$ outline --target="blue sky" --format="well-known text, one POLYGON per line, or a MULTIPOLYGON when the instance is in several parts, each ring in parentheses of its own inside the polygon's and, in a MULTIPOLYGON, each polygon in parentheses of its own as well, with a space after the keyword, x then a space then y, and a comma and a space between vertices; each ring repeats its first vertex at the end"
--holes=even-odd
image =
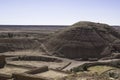
POLYGON ((5 24, 30 25, 70 25, 76 22, 81 21, 89 21, 105 23, 112 25, 120 25, 120 0, 0 0, 0 24, 5 24))

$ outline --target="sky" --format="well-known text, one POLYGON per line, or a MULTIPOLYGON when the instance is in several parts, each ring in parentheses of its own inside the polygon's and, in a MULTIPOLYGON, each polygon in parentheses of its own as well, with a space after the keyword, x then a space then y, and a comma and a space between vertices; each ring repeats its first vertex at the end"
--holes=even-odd
POLYGON ((112 25, 120 25, 120 0, 0 0, 0 24, 5 25, 70 25, 75 23, 79 21, 90 21, 95 22, 106 23, 112 25))

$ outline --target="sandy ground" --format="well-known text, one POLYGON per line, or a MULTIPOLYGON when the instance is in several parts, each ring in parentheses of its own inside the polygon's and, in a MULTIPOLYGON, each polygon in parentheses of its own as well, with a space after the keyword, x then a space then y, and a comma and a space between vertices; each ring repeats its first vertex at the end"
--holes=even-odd
POLYGON ((98 72, 96 73, 100 74, 108 70, 112 69, 116 69, 118 68, 107 66, 95 66, 88 68, 89 71, 93 73, 98 72))
POLYGON ((28 71, 28 69, 20 68, 8 66, 3 67, 5 68, 0 69, 0 73, 3 74, 11 75, 13 73, 22 73, 28 71))
MULTIPOLYGON (((53 69, 57 68, 62 67, 66 65, 71 62, 71 64, 62 70, 65 70, 63 71, 70 70, 72 68, 76 67, 85 63, 91 62, 89 61, 77 61, 65 58, 63 58, 52 56, 43 55, 44 53, 45 55, 45 53, 37 51, 27 50, 23 50, 25 51, 19 51, 11 52, 1 53, 0 55, 4 54, 5 55, 9 55, 10 56, 11 55, 16 56, 20 55, 18 56, 24 55, 33 56, 31 55, 36 56, 44 56, 53 58, 57 58, 63 60, 63 62, 58 62, 60 63, 55 62, 51 62, 41 61, 6 61, 9 63, 19 65, 29 65, 34 67, 38 67, 46 65, 47 66, 49 66, 49 68, 55 68, 53 69)), ((111 60, 101 60, 99 61, 97 62, 104 62, 113 61, 111 60)))
POLYGON ((42 73, 36 74, 34 75, 39 76, 51 78, 61 78, 69 75, 67 74, 58 72, 50 70, 42 73))
POLYGON ((50 62, 38 61, 10 61, 7 63, 18 65, 24 65, 36 67, 47 66, 50 68, 56 69, 57 68, 62 67, 67 64, 69 63, 67 62, 58 63, 54 62, 50 62))
POLYGON ((77 61, 65 58, 63 58, 52 56, 43 55, 44 53, 45 55, 45 53, 37 51, 28 50, 24 50, 22 51, 8 52, 3 53, 4 55, 11 56, 11 55, 14 56, 19 56, 17 55, 22 56, 22 55, 35 56, 44 56, 53 58, 57 58, 62 60, 64 61, 60 63, 52 62, 38 61, 6 61, 9 63, 19 65, 28 65, 37 67, 44 66, 45 65, 50 67, 48 68, 53 68, 53 69, 65 66, 66 65, 71 62, 71 64, 64 69, 63 68, 64 71, 69 70, 74 67, 78 66, 84 63, 89 62, 87 61, 77 61))
POLYGON ((6 55, 35 55, 33 56, 38 55, 45 54, 43 52, 30 50, 20 50, 22 51, 9 52, 1 53, 0 55, 3 55, 1 54, 6 55))

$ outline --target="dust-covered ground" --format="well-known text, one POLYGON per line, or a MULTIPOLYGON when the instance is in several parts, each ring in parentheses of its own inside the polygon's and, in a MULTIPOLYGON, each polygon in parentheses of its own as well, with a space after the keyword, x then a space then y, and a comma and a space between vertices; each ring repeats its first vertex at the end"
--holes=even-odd
MULTIPOLYGON (((14 73, 23 73, 34 68, 38 68, 42 66, 47 66, 51 69, 54 69, 66 72, 69 72, 67 73, 62 73, 51 71, 45 72, 41 74, 34 74, 34 75, 53 78, 60 80, 98 80, 99 77, 99 80, 110 80, 111 77, 113 80, 117 80, 116 77, 117 76, 110 76, 110 78, 109 79, 110 72, 107 73, 106 71, 112 70, 115 70, 119 71, 119 68, 114 66, 111 67, 111 66, 106 65, 102 66, 96 65, 92 67, 88 68, 88 70, 86 71, 81 71, 83 70, 79 69, 79 66, 85 64, 85 63, 106 62, 105 65, 108 61, 108 63, 112 63, 112 61, 114 65, 114 61, 119 61, 119 59, 110 59, 94 61, 83 61, 79 59, 70 59, 63 57, 58 57, 55 55, 48 55, 49 51, 47 51, 47 50, 43 43, 44 42, 48 39, 52 37, 52 34, 55 34, 67 27, 69 26, 48 26, 50 25, 44 26, 28 26, 30 25, 24 26, 15 26, 1 25, 0 28, 0 55, 4 55, 6 58, 6 65, 4 68, 0 69, 0 74, 7 74, 11 75, 14 73), (103 77, 101 79, 101 76, 105 76, 103 77), (106 74, 104 73, 106 72, 106 74)), ((110 74, 115 74, 119 77, 120 75, 119 75, 120 73, 113 73, 116 71, 114 71, 110 74)), ((115 63, 118 64, 120 67, 119 63, 115 63)))

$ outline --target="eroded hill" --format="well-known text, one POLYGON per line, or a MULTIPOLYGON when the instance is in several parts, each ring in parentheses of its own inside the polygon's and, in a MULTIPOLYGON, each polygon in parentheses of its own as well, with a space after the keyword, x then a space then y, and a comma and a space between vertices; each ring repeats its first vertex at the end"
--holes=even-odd
MULTIPOLYGON (((51 54, 63 57, 70 58, 80 58, 84 59, 93 58, 98 58, 98 59, 106 56, 111 55, 112 51, 113 50, 114 50, 113 44, 117 41, 119 42, 119 37, 116 35, 118 35, 115 29, 110 26, 106 24, 97 23, 89 22, 79 22, 74 24, 68 28, 65 29, 55 34, 53 34, 53 37, 49 39, 44 43, 46 47, 51 54)), ((116 50, 118 49, 119 50, 117 47, 116 50)))

